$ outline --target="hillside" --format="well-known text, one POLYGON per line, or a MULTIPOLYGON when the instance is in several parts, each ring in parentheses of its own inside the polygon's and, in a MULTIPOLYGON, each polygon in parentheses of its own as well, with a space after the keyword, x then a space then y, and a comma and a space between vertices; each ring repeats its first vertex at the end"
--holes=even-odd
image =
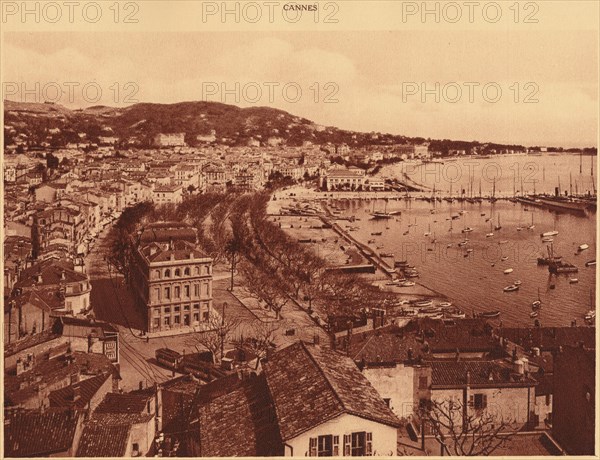
MULTIPOLYGON (((155 135, 159 133, 185 133, 188 145, 195 146, 201 144, 197 136, 214 136, 214 144, 238 146, 258 142, 262 145, 300 146, 307 142, 318 145, 344 143, 352 147, 361 147, 369 145, 382 145, 431 142, 432 148, 443 152, 450 148, 463 149, 480 144, 474 140, 470 142, 413 138, 400 135, 356 132, 321 126, 311 121, 274 108, 262 107, 241 108, 233 105, 204 101, 169 104, 140 103, 124 108, 115 108, 104 106, 95 106, 80 110, 71 110, 58 104, 40 103, 24 103, 5 101, 5 136, 7 146, 19 136, 26 138, 31 145, 38 145, 43 142, 48 142, 54 147, 61 147, 70 142, 79 142, 84 132, 86 139, 96 143, 101 136, 117 137, 123 145, 132 141, 141 147, 150 146, 155 135)), ((489 148, 517 148, 522 146, 504 146, 490 143, 489 148)))

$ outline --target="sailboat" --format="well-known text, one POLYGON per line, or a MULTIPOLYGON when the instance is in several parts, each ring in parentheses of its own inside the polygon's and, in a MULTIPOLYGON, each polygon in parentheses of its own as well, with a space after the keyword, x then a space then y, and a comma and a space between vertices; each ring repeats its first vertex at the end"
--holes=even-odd
POLYGON ((497 201, 497 198, 495 196, 496 187, 495 186, 495 178, 494 176, 493 183, 493 188, 492 197, 490 198, 490 202, 492 202, 492 203, 497 201))
POLYGON ((485 235, 487 237, 485 238, 493 237, 494 235, 494 234, 492 230, 492 224, 490 221, 490 232, 485 235))
POLYGON ((430 224, 428 224, 428 231, 424 233, 424 236, 429 236, 431 235, 431 231, 430 224))
POLYGON ((387 209, 387 200, 385 200, 385 205, 384 212, 376 211, 372 213, 371 212, 372 219, 390 219, 394 216, 402 213, 400 212, 402 211, 394 211, 388 212, 387 209))
POLYGON ((527 227, 530 231, 531 230, 535 228, 534 221, 534 215, 532 211, 531 218, 531 225, 527 227))
POLYGON ((498 221, 497 225, 494 227, 494 231, 495 229, 496 231, 501 229, 502 228, 500 222, 500 215, 498 212, 498 221))

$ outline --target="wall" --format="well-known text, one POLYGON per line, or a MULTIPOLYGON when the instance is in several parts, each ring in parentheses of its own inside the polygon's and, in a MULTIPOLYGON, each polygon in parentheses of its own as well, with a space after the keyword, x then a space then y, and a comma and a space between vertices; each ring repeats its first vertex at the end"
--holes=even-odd
POLYGON ((152 455, 154 449, 153 443, 155 435, 155 419, 154 417, 146 423, 135 424, 131 426, 129 444, 126 451, 126 456, 131 456, 133 444, 138 443, 139 447, 140 456, 145 456, 152 455))
MULTIPOLYGON (((293 456, 300 457, 307 456, 309 451, 310 438, 322 435, 340 435, 340 455, 343 455, 343 435, 363 431, 372 432, 372 439, 373 455, 386 455, 384 456, 396 455, 397 451, 397 429, 389 426, 348 414, 343 414, 334 419, 326 422, 286 442, 293 447, 293 456)), ((285 456, 291 456, 289 447, 285 447, 285 456)))
MULTIPOLYGON (((487 388, 483 389, 477 388, 469 388, 466 394, 466 404, 471 394, 481 393, 487 395, 487 406, 486 411, 497 418, 511 424, 515 428, 520 428, 527 423, 530 412, 533 412, 535 405, 535 391, 533 386, 529 388, 487 388)), ((431 399, 438 402, 446 401, 450 399, 456 400, 464 403, 464 389, 433 389, 431 399)), ((470 409, 471 413, 474 413, 475 409, 470 409)))
POLYGON ((413 414, 414 399, 414 368, 410 366, 406 366, 399 364, 394 367, 382 367, 364 368, 363 373, 372 385, 379 393, 382 399, 390 399, 390 407, 395 414, 399 417, 407 417, 413 414))
POLYGON ((552 402, 553 394, 548 395, 548 399, 549 404, 547 404, 547 396, 545 395, 537 396, 535 399, 535 413, 538 418, 537 428, 546 428, 545 420, 548 418, 551 422, 552 408, 552 402))
POLYGON ((552 435, 570 455, 594 455, 595 442, 595 355, 593 351, 564 346, 562 352, 557 353, 554 359, 554 374, 553 424, 552 435))
POLYGON ((90 413, 94 411, 97 406, 102 402, 107 393, 112 392, 113 388, 113 376, 109 375, 105 382, 101 386, 97 391, 95 395, 90 399, 89 405, 89 409, 90 413))

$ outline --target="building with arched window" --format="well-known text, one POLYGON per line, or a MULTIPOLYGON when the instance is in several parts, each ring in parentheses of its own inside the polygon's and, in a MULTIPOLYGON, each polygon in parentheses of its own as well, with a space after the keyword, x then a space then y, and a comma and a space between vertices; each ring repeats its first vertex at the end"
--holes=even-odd
POLYGON ((189 332, 189 327, 200 327, 208 322, 212 309, 212 260, 197 247, 195 229, 188 225, 176 222, 162 222, 148 225, 139 235, 136 244, 137 250, 134 255, 131 282, 138 308, 143 309, 147 320, 147 332, 151 332, 179 329, 183 332, 189 332))

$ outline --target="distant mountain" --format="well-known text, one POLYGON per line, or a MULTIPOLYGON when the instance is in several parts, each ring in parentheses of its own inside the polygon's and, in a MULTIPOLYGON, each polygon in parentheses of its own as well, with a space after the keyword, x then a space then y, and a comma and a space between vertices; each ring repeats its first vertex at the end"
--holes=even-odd
MULTIPOLYGON (((217 144, 237 146, 244 145, 275 145, 300 146, 307 142, 317 145, 334 144, 346 144, 351 147, 430 142, 433 149, 446 152, 450 149, 464 149, 481 144, 475 141, 443 141, 389 134, 357 132, 322 126, 311 121, 274 108, 264 107, 241 108, 233 105, 204 101, 167 104, 141 103, 123 108, 95 106, 80 110, 71 110, 58 104, 48 103, 23 103, 6 100, 5 105, 5 135, 7 146, 19 135, 25 135, 32 146, 45 141, 56 147, 79 141, 83 132, 87 139, 96 143, 101 136, 117 137, 123 145, 134 139, 142 146, 150 146, 155 135, 159 133, 184 133, 187 144, 195 146, 208 139, 217 144)), ((516 149, 523 146, 504 146, 492 144, 498 148, 516 149)))

